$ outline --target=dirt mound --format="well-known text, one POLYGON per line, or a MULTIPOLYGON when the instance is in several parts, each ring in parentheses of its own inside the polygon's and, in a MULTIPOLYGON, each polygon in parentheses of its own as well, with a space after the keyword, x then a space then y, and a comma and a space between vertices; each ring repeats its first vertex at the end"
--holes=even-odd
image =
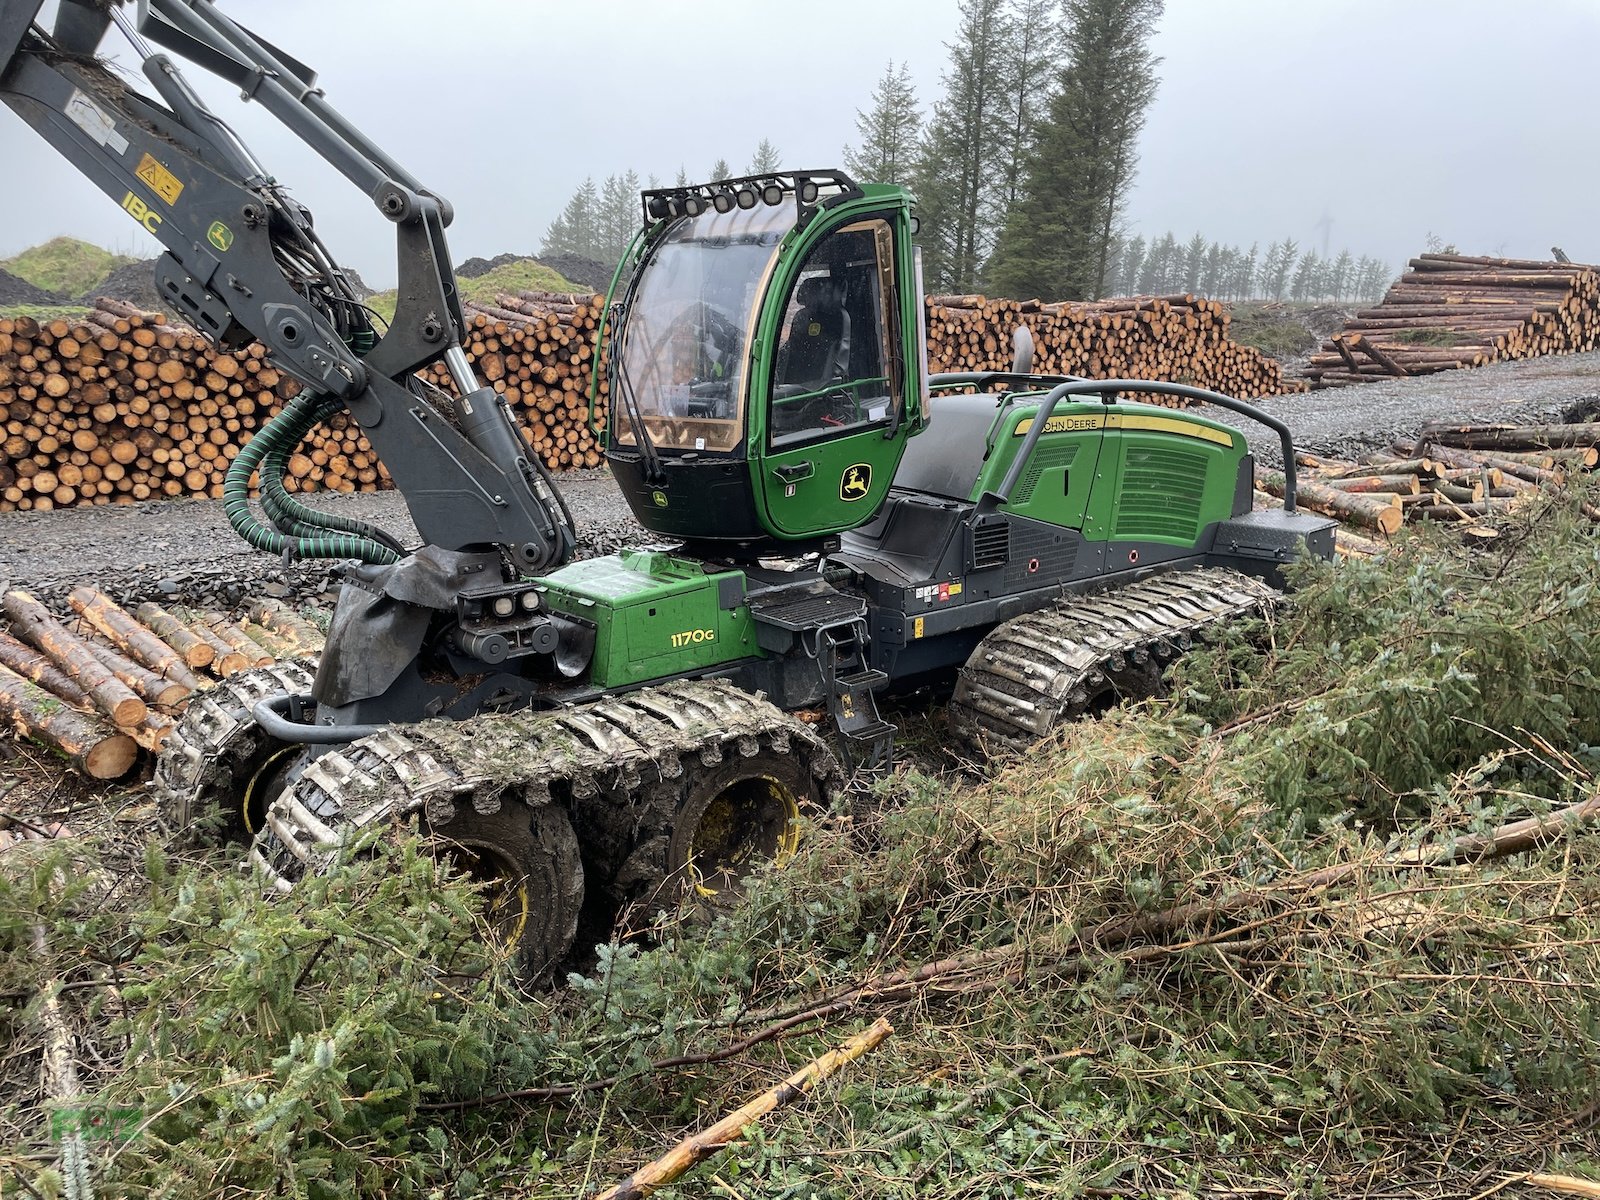
POLYGON ((69 303, 67 299, 38 287, 4 270, 0 270, 0 305, 59 305, 69 303))
POLYGON ((81 298, 81 303, 91 304, 96 297, 105 296, 150 311, 167 311, 168 307, 157 290, 154 278, 155 258, 132 263, 117 269, 81 298))
POLYGON ((577 285, 589 288, 598 293, 603 293, 609 287, 615 268, 598 261, 575 255, 559 254, 542 257, 539 261, 577 285))
POLYGON ((472 257, 456 266, 456 274, 461 277, 470 278, 478 278, 497 268, 516 262, 531 261, 531 256, 513 254, 508 252, 498 255, 493 258, 472 257))

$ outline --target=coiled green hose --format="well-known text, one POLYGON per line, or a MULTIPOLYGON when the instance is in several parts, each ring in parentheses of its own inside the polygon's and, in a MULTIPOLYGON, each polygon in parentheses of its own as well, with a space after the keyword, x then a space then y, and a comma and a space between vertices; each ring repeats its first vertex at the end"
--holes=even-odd
POLYGON ((291 401, 256 434, 230 466, 224 480, 223 503, 231 525, 251 546, 268 552, 303 559, 356 559, 370 563, 392 564, 402 557, 392 538, 365 523, 318 512, 293 500, 281 485, 288 458, 310 430, 342 407, 342 403, 322 394, 306 391, 291 401), (259 469, 263 507, 277 528, 270 528, 259 520, 249 507, 249 480, 259 469), (281 531, 285 524, 291 532, 281 531))

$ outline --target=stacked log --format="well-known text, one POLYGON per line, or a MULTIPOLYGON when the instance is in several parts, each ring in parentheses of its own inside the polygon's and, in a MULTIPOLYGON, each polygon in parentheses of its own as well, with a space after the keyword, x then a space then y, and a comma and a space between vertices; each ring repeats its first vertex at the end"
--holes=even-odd
MULTIPOLYGON (((225 471, 244 445, 297 392, 297 383, 271 365, 259 343, 233 353, 219 351, 197 333, 116 301, 103 299, 80 321, 0 318, 0 511, 128 503, 149 499, 221 496, 225 471)), ((483 381, 502 386, 522 415, 533 446, 553 470, 598 465, 601 455, 586 422, 594 336, 603 303, 597 296, 525 292, 499 297, 500 305, 471 311, 465 346, 483 381)), ((290 492, 375 490, 389 486, 387 472, 357 426, 342 414, 314 432, 290 459, 290 492)), ((603 428, 606 389, 602 383, 597 419, 603 428)), ((429 377, 446 387, 442 370, 429 377)))
POLYGON ((1310 359, 1304 374, 1316 389, 1479 366, 1498 361, 1593 350, 1600 339, 1600 268, 1580 264, 1425 253, 1414 260, 1377 307, 1361 310, 1310 359))
POLYGON ((1227 334, 1231 316, 1222 303, 1189 295, 1130 297, 1082 303, 1047 303, 986 298, 980 295, 941 295, 928 298, 929 366, 936 373, 1010 369, 1013 331, 1026 324, 1035 339, 1034 372, 1099 378, 1131 378, 1182 382, 1246 399, 1305 389, 1303 382, 1285 381, 1278 364, 1255 349, 1232 342, 1227 334))
MULTIPOLYGON (((603 309, 602 296, 522 291, 512 294, 497 294, 495 305, 465 305, 468 327, 464 345, 480 378, 499 389, 518 411, 533 448, 551 470, 600 466, 601 447, 589 425, 590 385, 594 375, 596 337, 603 309)), ((602 370, 597 398, 595 428, 603 431, 609 387, 602 370)), ((443 370, 435 368, 431 379, 443 387, 443 370)))
MULTIPOLYGON (((1338 518, 1348 528, 1340 531, 1341 548, 1370 553, 1372 535, 1388 536, 1410 521, 1452 522, 1472 542, 1493 541, 1495 520, 1575 475, 1594 470, 1600 461, 1600 422, 1550 426, 1429 426, 1414 440, 1402 440, 1352 461, 1299 456, 1298 501, 1302 508, 1338 518)), ((1258 506, 1271 506, 1284 496, 1283 474, 1263 471, 1257 477, 1258 506)), ((1600 509, 1589 514, 1600 520, 1600 509)))
POLYGON ((171 611, 147 602, 131 614, 95 587, 75 587, 69 598, 72 615, 53 611, 26 591, 12 590, 0 597, 0 609, 9 620, 9 631, 0 628, 0 725, 61 753, 74 768, 96 779, 119 778, 134 765, 139 749, 158 751, 191 697, 221 678, 248 667, 269 665, 279 658, 319 655, 323 639, 317 628, 276 599, 251 600, 239 616, 199 611, 171 611))
POLYGON ((219 496, 227 467, 260 424, 291 394, 292 383, 268 362, 259 344, 234 354, 217 352, 198 334, 112 300, 103 300, 80 322, 15 317, 0 319, 0 511, 114 503, 182 496, 219 496))

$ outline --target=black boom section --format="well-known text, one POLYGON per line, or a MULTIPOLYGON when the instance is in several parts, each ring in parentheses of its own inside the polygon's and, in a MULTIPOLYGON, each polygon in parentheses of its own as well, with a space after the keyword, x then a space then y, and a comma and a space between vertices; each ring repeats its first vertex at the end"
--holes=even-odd
POLYGON ((50 32, 35 24, 42 0, 0 0, 0 98, 167 249, 157 269, 157 284, 168 305, 225 348, 263 341, 279 366, 308 388, 343 401, 392 474, 425 541, 453 551, 501 548, 518 569, 532 574, 566 562, 576 544, 571 522, 543 467, 530 453, 502 396, 479 386, 459 345, 463 321, 444 233, 451 211, 328 105, 310 69, 219 13, 208 0, 149 0, 138 7, 139 28, 105 0, 63 0, 50 32), (209 112, 166 56, 152 52, 147 36, 239 87, 245 99, 257 101, 365 193, 397 230, 399 286, 395 320, 381 338, 315 232, 308 212, 293 201, 222 121, 209 112), (96 60, 99 42, 113 22, 127 35, 161 104, 133 90, 96 60), (411 378, 418 369, 439 361, 446 365, 460 397, 422 388, 411 378))

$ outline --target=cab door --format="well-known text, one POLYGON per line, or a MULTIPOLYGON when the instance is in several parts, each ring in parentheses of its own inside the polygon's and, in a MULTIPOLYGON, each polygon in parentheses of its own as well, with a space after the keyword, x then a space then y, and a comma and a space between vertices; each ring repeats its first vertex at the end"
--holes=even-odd
POLYGON ((797 540, 829 535, 864 524, 881 506, 920 414, 918 356, 909 338, 915 338, 917 296, 910 264, 909 229, 903 210, 844 218, 798 252, 796 266, 776 278, 763 312, 759 345, 764 358, 752 365, 750 464, 756 497, 768 529, 779 538, 797 540))

